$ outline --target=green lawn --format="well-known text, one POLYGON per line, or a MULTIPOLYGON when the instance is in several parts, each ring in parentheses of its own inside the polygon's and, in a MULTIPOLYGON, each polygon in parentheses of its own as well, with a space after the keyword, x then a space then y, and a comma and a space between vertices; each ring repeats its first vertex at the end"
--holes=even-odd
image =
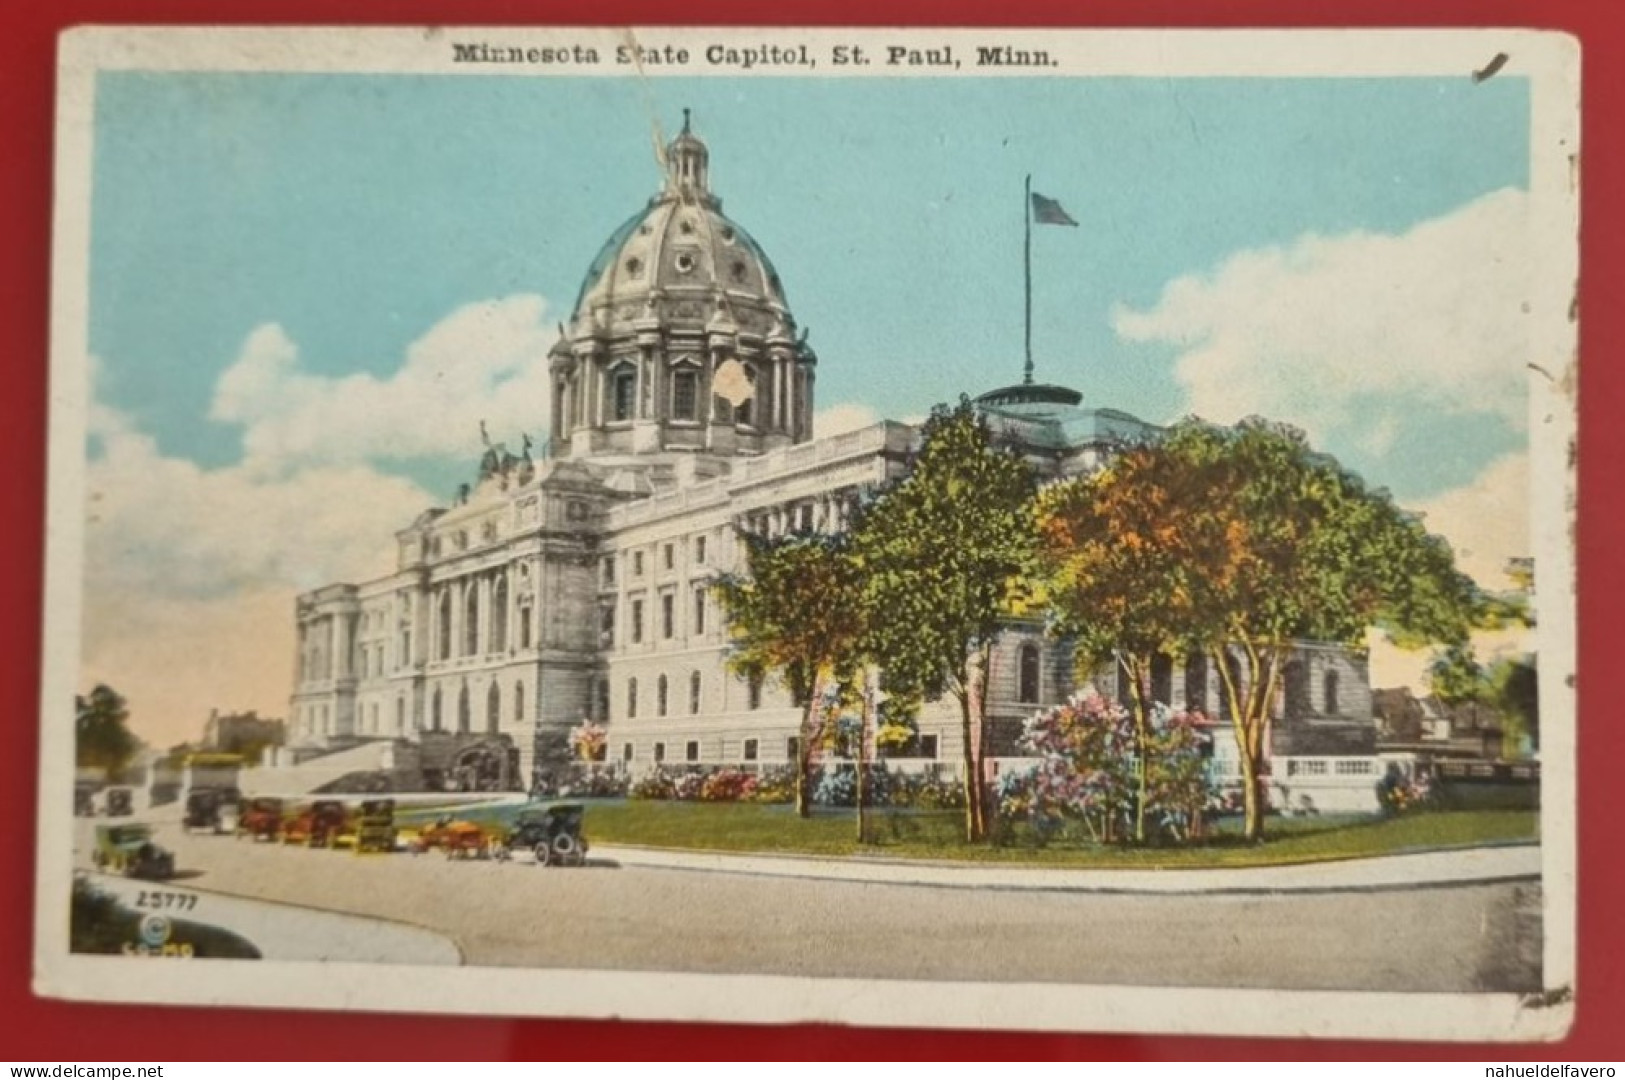
POLYGON ((819 809, 811 819, 799 820, 789 806, 631 801, 590 802, 584 828, 591 842, 699 850, 802 855, 868 856, 1108 868, 1138 868, 1273 865, 1538 839, 1538 820, 1534 812, 1498 810, 1422 812, 1395 819, 1319 817, 1268 820, 1264 845, 1247 845, 1235 834, 1236 822, 1223 822, 1216 836, 1196 845, 1136 848, 1104 848, 1068 838, 1039 847, 1024 825, 1000 845, 967 845, 961 840, 962 818, 960 812, 872 811, 873 844, 856 843, 853 810, 819 809))

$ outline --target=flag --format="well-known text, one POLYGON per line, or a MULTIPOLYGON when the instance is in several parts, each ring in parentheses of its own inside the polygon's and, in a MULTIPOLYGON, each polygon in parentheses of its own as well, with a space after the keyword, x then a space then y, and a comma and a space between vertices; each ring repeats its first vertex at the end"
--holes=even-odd
POLYGON ((1031 195, 1033 222, 1040 224, 1075 226, 1079 225, 1057 201, 1033 191, 1031 195))

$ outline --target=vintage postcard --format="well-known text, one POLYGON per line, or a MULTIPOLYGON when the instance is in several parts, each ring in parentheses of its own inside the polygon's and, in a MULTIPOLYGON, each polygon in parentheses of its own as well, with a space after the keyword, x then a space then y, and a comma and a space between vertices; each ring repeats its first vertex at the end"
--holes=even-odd
POLYGON ((1574 472, 1579 61, 1574 40, 1543 32, 1114 32, 734 29, 84 29, 61 39, 36 987, 51 997, 188 1004, 729 1021, 1486 1040, 1559 1038, 1575 1002, 1574 472))

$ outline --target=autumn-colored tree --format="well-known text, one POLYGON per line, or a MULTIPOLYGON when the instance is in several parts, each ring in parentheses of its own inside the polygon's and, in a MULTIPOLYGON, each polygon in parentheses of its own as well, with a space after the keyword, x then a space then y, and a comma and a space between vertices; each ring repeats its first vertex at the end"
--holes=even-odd
POLYGON ((1402 646, 1462 643, 1485 612, 1485 596, 1455 565, 1450 546, 1394 505, 1386 492, 1372 490, 1327 456, 1312 451, 1300 431, 1256 418, 1229 429, 1188 421, 1173 428, 1159 445, 1191 479, 1182 489, 1196 504, 1180 517, 1195 537, 1180 544, 1190 562, 1186 582, 1191 591, 1189 633, 1211 658, 1222 681, 1242 762, 1247 838, 1261 839, 1264 807, 1259 787, 1272 708, 1295 642, 1306 639, 1363 649, 1368 628, 1377 627, 1402 646))
POLYGON ((1029 504, 1037 486, 1031 468, 1015 453, 996 447, 984 417, 963 397, 957 407, 936 406, 924 425, 920 447, 909 472, 867 507, 855 529, 855 545, 870 610, 877 613, 870 626, 870 648, 889 680, 931 696, 948 691, 957 700, 961 715, 967 839, 974 841, 987 836, 987 808, 982 779, 986 732, 986 678, 995 639, 1025 591, 1024 572, 1031 558, 1033 535, 1029 504))
POLYGON ((738 535, 745 556, 741 572, 720 578, 714 588, 726 612, 732 638, 729 666, 753 679, 772 674, 780 678, 802 709, 795 766, 796 811, 803 817, 810 815, 809 775, 814 753, 824 740, 827 714, 822 707, 827 693, 851 684, 859 668, 866 624, 863 591, 848 536, 795 532, 770 538, 742 531, 738 535))
POLYGON ((128 727, 129 710, 123 697, 105 684, 97 684, 87 696, 76 695, 76 763, 80 766, 100 767, 106 770, 111 778, 115 778, 140 749, 140 742, 128 727))
POLYGON ((1200 473, 1158 446, 1128 447, 1101 470, 1045 488, 1035 502, 1038 533, 1035 585, 1048 606, 1052 631, 1074 642, 1079 659, 1094 669, 1111 662, 1127 683, 1134 736, 1136 799, 1133 839, 1144 842, 1151 770, 1152 712, 1151 674, 1154 661, 1190 651, 1199 583, 1191 579, 1205 570, 1197 546, 1223 541, 1213 530, 1218 521, 1205 513, 1200 473))

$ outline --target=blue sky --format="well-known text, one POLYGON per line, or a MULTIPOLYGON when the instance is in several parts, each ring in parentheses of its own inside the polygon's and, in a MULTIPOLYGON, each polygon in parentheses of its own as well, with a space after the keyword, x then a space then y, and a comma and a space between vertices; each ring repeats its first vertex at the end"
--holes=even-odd
MULTIPOLYGON (((257 327, 275 322, 298 347, 301 370, 318 375, 394 371, 410 344, 463 303, 535 292, 549 301, 548 322, 564 317, 586 265, 612 228, 640 206, 658 185, 649 132, 651 103, 671 134, 685 105, 712 149, 713 181, 728 211, 766 246, 821 357, 820 406, 858 402, 885 416, 919 415, 935 402, 1015 380, 1021 371, 1021 177, 1063 204, 1082 226, 1034 230, 1034 336, 1039 378, 1073 385, 1096 403, 1166 422, 1191 403, 1174 376, 1181 342, 1124 339, 1113 326, 1113 306, 1147 311, 1175 278, 1214 274, 1234 253, 1290 245, 1305 235, 1398 234, 1496 191, 1528 185, 1528 83, 1518 79, 1415 78, 1368 80, 1121 79, 869 80, 313 76, 110 74, 97 81, 90 345, 103 364, 98 394, 155 438, 163 452, 215 468, 240 457, 241 427, 207 418, 216 383, 257 327)), ((1495 415, 1442 412, 1417 402, 1374 453, 1353 432, 1327 433, 1327 448, 1403 498, 1424 499, 1468 482, 1487 461, 1522 444, 1524 435, 1495 415)), ((462 476, 463 463, 424 457, 390 465, 440 494, 462 476)))
MULTIPOLYGON (((766 247, 820 356, 817 428, 923 415, 932 404, 1014 382, 1022 373, 1022 176, 1081 223, 1034 229, 1034 337, 1038 376, 1158 423, 1193 411, 1225 423, 1253 413, 1288 421, 1424 516, 1481 582, 1498 585, 1506 557, 1527 553, 1528 83, 1512 76, 1362 80, 594 78, 106 73, 97 80, 90 299, 95 396, 89 443, 84 682, 108 681, 130 697, 137 727, 161 745, 195 735, 211 707, 286 713, 296 592, 387 572, 394 532, 473 475, 482 420, 512 446, 548 416, 545 354, 599 246, 658 189, 650 110, 672 135, 686 105, 711 148, 713 185, 729 213, 766 247)), ((1416 656, 1387 661, 1373 648, 1373 683, 1418 685, 1416 656)))

